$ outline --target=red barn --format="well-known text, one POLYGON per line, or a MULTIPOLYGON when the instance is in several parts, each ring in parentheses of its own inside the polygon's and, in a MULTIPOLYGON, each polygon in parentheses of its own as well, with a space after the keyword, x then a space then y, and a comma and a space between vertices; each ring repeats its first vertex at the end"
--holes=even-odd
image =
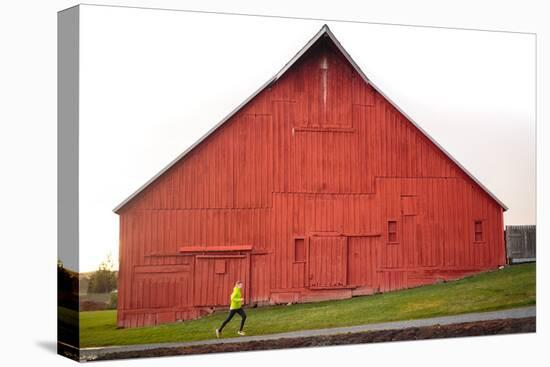
POLYGON ((120 217, 120 254, 118 326, 133 327, 197 318, 218 307, 228 307, 228 298, 235 280, 244 280, 246 304, 267 304, 338 299, 417 286, 498 267, 505 263, 503 220, 504 205, 381 92, 363 73, 325 25, 284 68, 208 133, 114 210, 120 217))

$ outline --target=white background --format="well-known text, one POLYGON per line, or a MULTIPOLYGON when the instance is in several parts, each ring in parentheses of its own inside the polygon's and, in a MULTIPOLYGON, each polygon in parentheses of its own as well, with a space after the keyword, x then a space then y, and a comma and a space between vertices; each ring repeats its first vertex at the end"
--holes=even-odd
MULTIPOLYGON (((71 6, 73 1, 17 2, 1 5, 0 12, 0 127, 0 151, 2 174, 0 197, 2 260, 2 300, 0 304, 2 317, 0 362, 5 365, 67 365, 72 362, 55 355, 56 314, 55 285, 56 237, 56 11, 71 6)), ((542 40, 549 34, 544 24, 548 11, 542 8, 543 2, 464 1, 456 2, 428 1, 407 1, 363 2, 359 5, 340 1, 323 2, 299 3, 295 1, 255 2, 157 1, 123 1, 102 3, 283 15, 364 20, 368 21, 538 32, 538 147, 537 204, 538 243, 545 244, 547 221, 543 214, 544 199, 542 188, 543 147, 542 140, 546 132, 543 128, 543 86, 547 86, 547 77, 543 72, 543 59, 549 59, 542 40)), ((335 365, 343 363, 360 363, 394 365, 400 364, 429 366, 500 365, 544 365, 548 363, 548 354, 543 347, 549 340, 547 311, 548 294, 543 284, 537 288, 538 330, 537 335, 487 337, 279 351, 202 356, 165 358, 154 360, 155 365, 198 364, 206 366, 259 364, 270 366, 284 366, 299 363, 322 365, 335 365)), ((538 245, 538 279, 548 279, 545 245, 538 245)), ((153 360, 108 362, 103 365, 151 365, 153 360)))

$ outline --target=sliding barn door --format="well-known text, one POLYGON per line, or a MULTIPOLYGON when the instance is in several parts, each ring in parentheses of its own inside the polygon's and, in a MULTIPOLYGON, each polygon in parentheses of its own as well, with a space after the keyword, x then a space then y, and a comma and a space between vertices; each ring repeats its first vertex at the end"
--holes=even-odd
POLYGON ((248 276, 249 262, 247 256, 196 256, 194 279, 194 306, 229 306, 230 302, 230 296, 232 292, 236 281, 240 280, 246 285, 242 292, 246 301, 247 298, 246 290, 249 288, 248 276))
POLYGON ((337 288, 347 286, 347 241, 346 237, 340 236, 312 236, 309 242, 310 247, 309 252, 309 284, 310 288, 337 288))

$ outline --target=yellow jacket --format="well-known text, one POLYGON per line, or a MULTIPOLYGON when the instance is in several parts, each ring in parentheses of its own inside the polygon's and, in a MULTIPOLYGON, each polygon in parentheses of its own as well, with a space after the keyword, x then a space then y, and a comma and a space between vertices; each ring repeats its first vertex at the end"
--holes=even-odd
POLYGON ((231 295, 230 300, 230 308, 231 310, 236 309, 240 309, 242 305, 243 298, 242 297, 241 290, 239 287, 235 287, 231 295))

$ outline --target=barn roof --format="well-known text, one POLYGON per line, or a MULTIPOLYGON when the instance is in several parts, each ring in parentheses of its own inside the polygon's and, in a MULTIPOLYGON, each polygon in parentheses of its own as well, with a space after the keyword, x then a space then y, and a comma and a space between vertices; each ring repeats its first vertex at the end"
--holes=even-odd
POLYGON ((204 140, 232 117, 255 97, 279 79, 319 40, 324 37, 328 37, 353 67, 358 74, 400 112, 451 160, 459 167, 477 184, 506 211, 509 208, 499 199, 471 173, 464 167, 448 152, 438 143, 407 114, 372 82, 364 73, 343 47, 326 24, 325 24, 295 56, 277 73, 219 122, 214 126, 205 134, 172 161, 154 176, 117 206, 112 210, 116 213, 132 200, 163 174, 200 144, 204 140))

